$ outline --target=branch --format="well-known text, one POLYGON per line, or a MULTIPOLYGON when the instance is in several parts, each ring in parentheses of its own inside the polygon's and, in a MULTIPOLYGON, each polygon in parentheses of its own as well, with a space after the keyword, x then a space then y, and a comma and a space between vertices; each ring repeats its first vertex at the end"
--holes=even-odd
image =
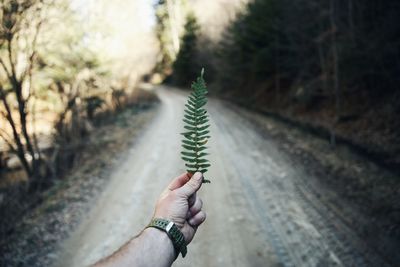
POLYGON ((32 120, 31 120, 33 132, 32 134, 33 136, 33 144, 37 153, 38 153, 38 159, 41 159, 41 152, 40 152, 38 139, 36 134, 37 130, 36 125, 36 99, 32 100, 34 101, 32 107, 32 112, 31 110, 32 116, 32 120))
MULTIPOLYGON (((11 110, 8 103, 6 98, 5 95, 1 94, 0 93, 0 98, 2 101, 4 106, 7 111, 7 113, 6 113, 3 111, 0 112, 3 117, 8 121, 13 131, 13 135, 15 140, 17 143, 17 145, 22 147, 22 143, 20 143, 20 141, 18 137, 18 134, 15 123, 13 119, 11 114, 11 110)), ((4 130, 0 129, 1 131, 5 132, 4 130)), ((0 89, 2 89, 1 86, 0 89)))
POLYGON ((0 133, 4 134, 1 136, 5 139, 12 139, 12 138, 4 129, 0 129, 0 133))
POLYGON ((44 19, 41 19, 38 23, 36 29, 32 42, 32 50, 28 58, 28 61, 29 63, 27 67, 23 73, 21 75, 21 80, 23 80, 27 77, 25 76, 29 76, 29 94, 30 96, 31 89, 32 75, 32 71, 34 63, 34 61, 36 53, 36 48, 37 42, 41 27, 43 23, 44 19))
POLYGON ((17 80, 15 66, 13 57, 12 52, 12 45, 13 37, 9 37, 11 38, 7 39, 7 46, 8 56, 10 64, 11 70, 11 77, 13 84, 18 81, 17 80))
POLYGON ((0 63, 8 78, 11 80, 11 73, 10 71, 5 64, 5 63, 1 57, 0 58, 0 63))
POLYGON ((2 138, 6 143, 9 147, 12 152, 15 153, 16 153, 16 149, 13 145, 9 139, 10 139, 9 135, 2 129, 0 129, 0 138, 2 138))
MULTIPOLYGON (((5 115, 3 111, 2 113, 6 118, 10 125, 12 129, 14 140, 17 146, 17 151, 18 157, 19 157, 24 168, 29 176, 33 175, 32 174, 32 170, 24 155, 25 155, 25 149, 18 132, 17 131, 15 122, 12 116, 12 112, 10 107, 7 101, 5 94, 1 93, 0 93, 0 97, 7 112, 5 115)), ((0 92, 4 89, 2 87, 0 84, 0 92)))

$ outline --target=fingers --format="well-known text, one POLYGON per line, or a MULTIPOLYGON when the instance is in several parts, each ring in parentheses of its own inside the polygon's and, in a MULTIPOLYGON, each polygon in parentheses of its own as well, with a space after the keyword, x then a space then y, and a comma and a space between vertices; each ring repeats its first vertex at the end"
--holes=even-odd
POLYGON ((196 201, 197 195, 195 192, 194 194, 193 194, 189 197, 188 202, 189 208, 193 206, 196 201))
POLYGON ((205 221, 206 217, 206 213, 203 211, 199 211, 199 212, 188 220, 188 223, 193 227, 197 227, 202 223, 205 221))
POLYGON ((189 181, 190 177, 188 173, 184 173, 172 180, 172 181, 168 186, 167 188, 172 191, 173 190, 177 189, 181 187, 187 183, 189 181))
POLYGON ((202 200, 200 199, 202 198, 197 197, 194 204, 190 208, 190 214, 193 216, 200 212, 202 208, 203 204, 202 200))
POLYGON ((201 173, 200 172, 196 172, 190 179, 188 182, 181 187, 177 189, 177 193, 179 193, 183 195, 188 198, 192 195, 199 190, 202 184, 203 177, 201 173))

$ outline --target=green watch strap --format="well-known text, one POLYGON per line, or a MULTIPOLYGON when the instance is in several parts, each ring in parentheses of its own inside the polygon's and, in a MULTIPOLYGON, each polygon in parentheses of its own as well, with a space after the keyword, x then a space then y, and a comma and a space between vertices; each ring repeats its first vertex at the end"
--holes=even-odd
POLYGON ((158 218, 154 218, 147 227, 153 227, 161 230, 166 232, 170 238, 174 246, 175 250, 177 254, 181 253, 183 258, 184 257, 185 257, 187 253, 186 241, 182 233, 175 224, 171 221, 164 219, 158 218))

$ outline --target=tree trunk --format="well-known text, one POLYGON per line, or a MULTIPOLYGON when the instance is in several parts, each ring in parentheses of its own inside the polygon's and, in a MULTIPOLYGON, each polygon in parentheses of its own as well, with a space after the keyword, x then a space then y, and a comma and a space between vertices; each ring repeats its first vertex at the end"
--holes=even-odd
POLYGON ((17 131, 15 122, 12 116, 12 112, 10 107, 7 101, 3 88, 0 88, 0 96, 7 113, 6 112, 5 116, 10 125, 11 126, 14 140, 17 146, 16 152, 19 159, 24 169, 30 178, 33 174, 32 170, 28 162, 25 157, 25 149, 22 143, 20 136, 17 131))
POLYGON ((353 3, 354 5, 353 0, 348 0, 348 21, 350 30, 350 34, 352 42, 354 43, 355 41, 355 30, 354 21, 353 10, 354 8, 353 3))
POLYGON ((23 97, 22 92, 22 82, 18 81, 17 80, 15 76, 13 76, 13 87, 16 97, 18 104, 18 111, 20 119, 20 123, 22 134, 24 138, 27 151, 30 155, 32 159, 31 168, 31 178, 35 177, 39 175, 38 171, 36 158, 35 151, 33 147, 32 142, 27 129, 27 117, 26 106, 27 102, 25 98, 23 97))
POLYGON ((281 85, 280 80, 280 47, 279 36, 277 36, 275 42, 275 83, 275 90, 276 102, 277 106, 280 98, 281 85))
POLYGON ((337 27, 335 17, 335 0, 330 0, 330 21, 332 30, 331 41, 332 52, 333 66, 333 87, 335 95, 335 116, 332 129, 331 136, 331 142, 335 145, 335 135, 334 128, 340 117, 341 107, 341 96, 339 80, 339 58, 337 46, 337 36, 336 38, 337 31, 337 27))
POLYGON ((179 33, 178 29, 176 11, 177 13, 176 6, 177 4, 174 3, 170 0, 166 0, 168 14, 170 27, 171 32, 171 36, 174 53, 174 58, 178 54, 180 47, 179 33))

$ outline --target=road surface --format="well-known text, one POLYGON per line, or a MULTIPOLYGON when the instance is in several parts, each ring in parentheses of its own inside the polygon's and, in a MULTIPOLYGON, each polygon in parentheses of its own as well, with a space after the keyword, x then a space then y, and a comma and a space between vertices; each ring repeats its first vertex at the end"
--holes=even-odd
MULTIPOLYGON (((174 266, 355 266, 386 266, 384 262, 364 245, 351 228, 340 220, 335 214, 320 201, 314 189, 303 183, 307 178, 307 173, 303 170, 296 168, 288 156, 279 150, 277 144, 261 135, 250 122, 233 109, 216 100, 211 100, 208 105, 211 123, 210 158, 212 166, 206 175, 213 183, 203 185, 200 194, 204 201, 204 209, 207 214, 207 219, 188 248, 188 254, 185 259, 179 258, 174 266)), ((141 138, 131 147, 127 147, 125 160, 114 167, 109 185, 79 227, 63 245, 61 256, 55 266, 86 266, 111 253, 144 228, 151 217, 155 201, 162 190, 171 179, 184 171, 183 164, 179 156, 180 146, 180 132, 184 129, 181 121, 186 96, 184 92, 160 87, 157 91, 161 101, 157 117, 149 124, 141 138)))

